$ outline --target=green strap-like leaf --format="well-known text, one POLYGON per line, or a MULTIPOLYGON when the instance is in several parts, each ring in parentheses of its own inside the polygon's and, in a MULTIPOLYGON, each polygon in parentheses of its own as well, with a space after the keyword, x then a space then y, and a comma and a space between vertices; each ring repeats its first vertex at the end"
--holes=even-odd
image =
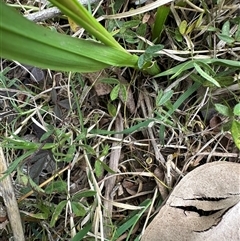
POLYGON ((225 59, 215 59, 213 58, 209 59, 205 58, 207 59, 190 60, 180 64, 159 74, 155 75, 155 77, 160 77, 170 75, 174 75, 170 78, 173 78, 177 76, 183 72, 184 71, 190 69, 194 67, 194 63, 199 62, 197 63, 211 64, 216 65, 233 67, 240 68, 240 61, 229 60, 225 59))
POLYGON ((136 67, 137 63, 138 57, 112 47, 105 46, 101 44, 88 40, 82 40, 54 32, 49 29, 39 26, 26 19, 15 11, 0 1, 0 57, 18 61, 27 64, 37 66, 41 68, 47 68, 55 70, 67 71, 86 72, 98 71, 109 66, 123 66, 136 67))
POLYGON ((93 16, 89 13, 85 7, 76 0, 50 0, 51 4, 52 3, 59 8, 59 9, 73 20, 82 27, 89 33, 91 34, 107 46, 114 47, 118 49, 126 52, 126 51, 113 37, 93 16))
POLYGON ((125 130, 119 132, 113 131, 104 130, 96 129, 92 129, 90 132, 90 134, 108 135, 115 134, 131 134, 137 131, 139 131, 148 127, 150 123, 152 123, 156 120, 154 119, 148 119, 135 125, 127 129, 123 129, 125 130))

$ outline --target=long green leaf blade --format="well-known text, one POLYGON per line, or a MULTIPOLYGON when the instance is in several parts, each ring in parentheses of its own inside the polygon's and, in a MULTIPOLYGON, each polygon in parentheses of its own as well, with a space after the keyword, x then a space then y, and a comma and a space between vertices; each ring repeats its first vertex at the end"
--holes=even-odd
POLYGON ((164 28, 164 25, 166 20, 168 16, 170 11, 170 7, 168 6, 162 5, 164 6, 160 6, 157 10, 157 12, 155 21, 152 32, 152 40, 153 40, 157 39, 157 43, 158 43, 161 37, 161 34, 164 28))
POLYGON ((210 58, 212 59, 208 59, 190 60, 188 61, 180 64, 159 74, 155 75, 155 77, 160 77, 170 75, 174 75, 176 78, 176 72, 180 73, 179 74, 184 71, 190 69, 194 67, 194 63, 196 62, 201 63, 201 62, 207 64, 213 64, 223 66, 233 67, 240 68, 240 61, 229 60, 225 59, 220 59, 210 58))
POLYGON ((114 47, 125 52, 127 51, 113 38, 113 36, 91 15, 87 10, 87 9, 76 0, 50 0, 50 2, 54 4, 56 6, 64 13, 68 16, 78 24, 103 43, 108 46, 114 47))
POLYGON ((194 66, 197 72, 204 78, 208 81, 212 83, 218 87, 221 87, 217 81, 207 73, 202 70, 200 66, 196 63, 194 63, 194 66))
POLYGON ((12 9, 0 1, 0 10, 1 14, 0 23, 0 57, 16 60, 23 63, 33 65, 42 68, 47 68, 55 70, 83 72, 91 72, 100 70, 109 66, 123 66, 136 67, 138 57, 129 53, 91 41, 86 40, 82 40, 54 32, 29 21, 12 9))

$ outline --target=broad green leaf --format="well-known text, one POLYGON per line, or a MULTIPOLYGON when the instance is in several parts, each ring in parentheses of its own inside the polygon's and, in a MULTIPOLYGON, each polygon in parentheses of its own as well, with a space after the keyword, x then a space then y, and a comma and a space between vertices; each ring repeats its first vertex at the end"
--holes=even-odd
POLYGON ((228 106, 221 104, 215 104, 215 107, 217 111, 221 114, 225 116, 230 117, 233 115, 232 111, 228 106))
POLYGON ((239 150, 240 148, 240 122, 236 120, 233 120, 231 128, 231 132, 234 142, 239 150))
POLYGON ((159 67, 155 65, 155 63, 151 61, 154 56, 156 52, 161 50, 165 47, 164 46, 160 44, 156 44, 158 45, 149 46, 146 50, 138 59, 138 68, 142 69, 143 68, 147 70, 150 66, 151 71, 148 70, 149 74, 154 75, 154 72, 157 73, 161 72, 160 71, 159 67))
POLYGON ((29 178, 28 177, 28 176, 21 172, 23 171, 20 170, 19 169, 17 174, 19 179, 18 183, 19 181, 22 185, 27 186, 29 178))
POLYGON ((141 68, 145 67, 145 66, 149 65, 150 62, 153 56, 153 54, 150 54, 146 52, 140 56, 138 60, 138 67, 141 68))
POLYGON ((187 35, 192 32, 195 28, 196 24, 196 21, 195 21, 187 27, 185 34, 187 35))
POLYGON ((146 51, 144 52, 151 55, 151 56, 155 55, 153 54, 163 49, 164 47, 165 46, 161 44, 157 44, 152 46, 147 47, 146 51))
POLYGON ((101 155, 101 156, 105 156, 108 155, 109 151, 110 148, 108 144, 106 145, 104 145, 101 155))
POLYGON ((98 71, 109 66, 122 66, 137 67, 138 57, 121 50, 88 40, 82 40, 54 32, 49 29, 39 26, 32 22, 26 19, 14 10, 7 6, 0 0, 0 10, 1 14, 0 23, 0 34, 5 37, 0 38, 0 57, 10 59, 16 60, 22 63, 37 66, 41 68, 47 68, 55 70, 67 71, 86 72, 98 71))
POLYGON ((78 201, 83 197, 91 197, 95 196, 96 192, 97 191, 90 190, 86 190, 88 191, 81 191, 74 194, 73 195, 73 200, 78 201))
POLYGON ((59 216, 63 210, 67 203, 67 200, 64 200, 60 202, 56 207, 52 216, 50 223, 50 227, 54 227, 55 224, 59 217, 59 216))
POLYGON ((35 206, 41 211, 44 213, 47 213, 49 216, 50 212, 51 214, 52 208, 53 207, 51 203, 47 202, 39 202, 34 205, 35 206))
POLYGON ((240 23, 238 23, 238 28, 236 32, 235 33, 234 37, 236 41, 240 41, 240 23))
POLYGON ((137 27, 140 23, 141 25, 141 21, 139 20, 132 20, 130 21, 124 22, 123 26, 121 27, 128 28, 132 28, 137 27))
POLYGON ((235 42, 235 39, 227 35, 222 34, 218 34, 216 35, 220 38, 219 39, 229 44, 231 44, 235 42))
POLYGON ((178 42, 182 42, 183 40, 183 36, 180 34, 179 29, 175 29, 175 38, 178 42))
POLYGON ((228 36, 230 35, 230 23, 231 22, 227 21, 223 24, 222 29, 222 34, 228 36))
POLYGON ((138 68, 141 68, 139 69, 143 68, 143 67, 145 63, 145 56, 143 53, 138 59, 138 68))
POLYGON ((117 113, 117 110, 115 106, 110 102, 109 101, 107 105, 108 113, 113 117, 115 117, 117 113))
POLYGON ((239 116, 240 116, 240 104, 239 102, 236 106, 235 104, 233 111, 234 115, 239 116))
POLYGON ((185 34, 187 26, 187 22, 188 21, 184 20, 180 23, 179 27, 179 31, 183 36, 185 34))
POLYGON ((127 90, 126 85, 122 84, 120 86, 120 93, 122 100, 126 102, 127 100, 127 90))
POLYGON ((54 129, 50 129, 42 135, 39 141, 42 142, 49 138, 54 132, 54 129))
POLYGON ((112 89, 112 90, 110 94, 110 97, 112 101, 118 98, 119 93, 120 89, 120 86, 122 85, 118 84, 112 89))
POLYGON ((80 216, 84 216, 86 213, 86 211, 84 207, 81 203, 77 202, 71 202, 71 204, 73 211, 74 215, 79 217, 80 216))
POLYGON ((76 151, 76 145, 74 144, 72 145, 70 145, 66 155, 64 159, 64 162, 68 162, 67 163, 73 160, 74 155, 76 151))
MULTIPOLYGON (((147 25, 146 23, 142 23, 136 30, 137 37, 138 36, 146 36, 147 32, 147 25)), ((137 50, 141 50, 145 49, 145 43, 143 41, 139 41, 137 46, 137 50)))
POLYGON ((55 193, 53 192, 62 193, 66 193, 67 189, 67 183, 64 181, 55 181, 51 183, 45 188, 45 193, 50 194, 55 193))
POLYGON ((156 104, 157 106, 161 106, 165 104, 168 100, 170 100, 174 92, 172 91, 174 90, 170 90, 165 93, 160 92, 157 97, 156 104))
POLYGON ((229 44, 233 43, 235 40, 234 38, 230 37, 230 23, 231 22, 227 21, 223 24, 222 29, 222 30, 221 34, 218 34, 218 37, 225 42, 229 44))
POLYGON ((100 160, 96 160, 94 165, 95 169, 95 173, 98 178, 103 174, 103 170, 104 170, 101 164, 100 160))

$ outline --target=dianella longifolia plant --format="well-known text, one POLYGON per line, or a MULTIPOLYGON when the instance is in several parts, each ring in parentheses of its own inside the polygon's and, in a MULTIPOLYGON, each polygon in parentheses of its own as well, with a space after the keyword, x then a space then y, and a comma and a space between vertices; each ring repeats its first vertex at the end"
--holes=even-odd
MULTIPOLYGON (((84 28, 90 34, 95 37, 98 41, 79 39, 55 32, 34 23, 26 19, 13 9, 0 0, 0 57, 18 61, 22 63, 44 68, 63 71, 86 72, 91 72, 100 70, 110 66, 129 67, 139 69, 138 60, 138 56, 131 54, 124 49, 102 25, 89 13, 87 9, 76 0, 50 0, 50 2, 56 6, 76 23, 84 28)), ((159 74, 158 66, 151 61, 143 65, 142 69, 152 74, 159 74)))

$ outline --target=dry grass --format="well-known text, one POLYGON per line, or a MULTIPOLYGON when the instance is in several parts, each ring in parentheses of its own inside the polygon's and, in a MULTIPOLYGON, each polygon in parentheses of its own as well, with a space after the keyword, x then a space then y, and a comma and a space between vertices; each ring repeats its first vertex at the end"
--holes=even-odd
MULTIPOLYGON (((182 176, 203 163, 225 160, 239 162, 238 151, 231 137, 228 124, 229 118, 218 115, 214 109, 214 103, 226 103, 232 108, 239 100, 239 70, 233 67, 215 66, 213 68, 219 80, 226 79, 231 80, 218 88, 206 83, 186 95, 187 90, 192 89, 197 78, 193 79, 193 71, 189 70, 173 79, 166 77, 154 78, 130 69, 109 69, 94 74, 64 73, 35 69, 34 71, 18 63, 1 60, 0 104, 1 112, 1 139, 5 152, 5 157, 9 165, 19 162, 12 174, 21 212, 26 240, 70 240, 81 230, 88 232, 82 240, 133 240, 139 236, 149 220, 149 216, 157 211, 182 176), (127 100, 122 92, 116 100, 111 101, 109 94, 114 86, 100 83, 101 78, 117 78, 127 89, 127 100), (155 100, 159 100, 161 91, 165 93, 172 90, 171 99, 161 105, 155 100), (134 130, 135 126, 154 117, 154 121, 134 130), (140 206, 149 207, 148 199, 152 199, 151 208, 141 214, 140 206), (13 137, 20 142, 5 141, 4 137, 13 137), (169 111, 176 103, 180 105, 169 116, 169 111), (40 149, 48 142, 53 146, 45 150, 40 149), (33 149, 27 149, 28 142, 33 143, 33 149), (100 130, 116 131, 114 133, 100 132, 100 130), (123 224, 127 226, 126 230, 119 230, 123 224), (183 101, 180 96, 187 96, 183 101), (138 215, 136 220, 130 219, 138 215)), ((230 33, 234 37, 239 28, 238 24, 229 20, 239 16, 239 2, 231 0, 217 4, 210 1, 192 3, 187 1, 185 5, 173 4, 160 41, 165 47, 156 58, 163 72, 189 59, 200 59, 213 57, 239 61, 239 39, 229 45, 218 37, 224 24, 230 21, 230 33), (178 26, 185 20, 189 27, 181 36, 178 26)), ((111 31, 116 31, 116 37, 126 48, 139 54, 149 46, 153 45, 150 34, 155 10, 142 14, 116 20, 104 20, 103 24, 111 31), (133 19, 148 21, 130 29, 123 30, 122 23, 133 19), (146 28, 140 37, 140 27, 146 28)), ((52 27, 57 31, 73 35, 89 36, 81 31, 73 32, 65 18, 56 18, 40 23, 52 27)), ((104 1, 95 16, 113 14, 110 1, 104 1)), ((4 220, 1 231, 1 240, 12 235, 10 226, 4 220)), ((120 2, 119 12, 126 11, 135 5, 120 2)), ((21 3, 37 7, 42 4, 35 2, 21 3)), ((25 15, 25 9, 16 2, 16 3, 25 15)))

